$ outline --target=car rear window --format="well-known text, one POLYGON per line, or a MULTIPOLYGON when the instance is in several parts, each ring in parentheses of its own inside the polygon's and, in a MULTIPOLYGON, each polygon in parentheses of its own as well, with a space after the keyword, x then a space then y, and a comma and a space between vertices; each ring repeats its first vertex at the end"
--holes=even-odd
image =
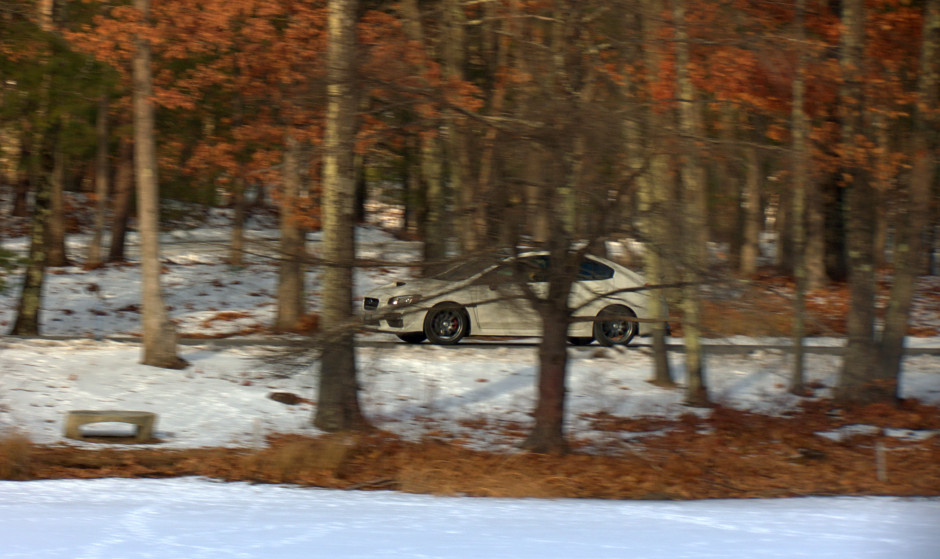
POLYGON ((579 268, 578 281, 594 281, 611 279, 614 274, 614 270, 608 266, 599 262, 592 260, 584 260, 579 268))

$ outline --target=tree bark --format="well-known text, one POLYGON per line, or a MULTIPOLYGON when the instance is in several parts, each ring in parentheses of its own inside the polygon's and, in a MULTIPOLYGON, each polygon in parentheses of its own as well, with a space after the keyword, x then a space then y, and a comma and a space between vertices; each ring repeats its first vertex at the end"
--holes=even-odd
MULTIPOLYGON (((426 264, 425 274, 431 273, 437 268, 437 264, 446 259, 449 230, 445 227, 446 211, 446 197, 444 181, 444 157, 441 145, 441 139, 435 134, 419 134, 416 154, 419 161, 415 166, 419 173, 420 200, 422 208, 417 212, 418 223, 416 229, 423 233, 424 249, 423 259, 426 264)), ((399 5, 399 11, 403 20, 405 33, 409 40, 428 49, 421 19, 421 13, 417 0, 403 0, 399 5)))
MULTIPOLYGON (((538 352, 539 367, 537 385, 537 403, 533 413, 534 425, 527 438, 522 444, 522 448, 538 453, 564 454, 570 450, 563 431, 565 411, 567 366, 567 344, 568 312, 566 308, 560 308, 555 300, 550 298, 542 305, 541 314, 543 326, 543 333, 538 352)), ((552 272, 553 277, 558 272, 552 272)))
POLYGON ((131 138, 121 138, 118 150, 118 159, 115 174, 115 181, 110 240, 108 262, 122 262, 126 260, 125 253, 127 226, 133 200, 134 166, 133 157, 134 146, 131 138))
POLYGON ((66 218, 64 192, 67 161, 67 157, 62 146, 62 138, 58 137, 55 141, 55 146, 53 150, 53 167, 51 176, 50 209, 49 219, 47 223, 46 241, 47 245, 46 254, 46 266, 51 267, 61 267, 70 265, 66 251, 66 218))
POLYGON ((353 270, 355 255, 354 215, 355 211, 355 177, 353 163, 357 100, 354 90, 356 45, 356 0, 329 0, 328 7, 327 92, 328 101, 324 145, 323 186, 323 251, 325 262, 323 273, 323 304, 322 321, 324 343, 322 348, 318 400, 314 426, 330 432, 369 428, 368 423, 362 415, 359 403, 356 370, 354 318, 352 314, 353 270))
POLYGON ((87 269, 99 266, 102 262, 102 243, 105 225, 109 187, 109 131, 108 122, 109 100, 107 94, 102 94, 98 103, 96 122, 96 138, 95 177, 94 202, 95 206, 92 238, 89 242, 85 265, 87 269))
MULTIPOLYGON (((482 196, 477 192, 471 179, 469 145, 468 136, 464 120, 457 111, 447 108, 445 112, 444 133, 447 154, 449 187, 455 194, 458 235, 462 254, 472 253, 482 246, 487 234, 486 205, 482 196)), ((449 88, 464 81, 465 32, 466 20, 462 3, 458 0, 443 0, 443 27, 444 33, 440 41, 443 62, 444 88, 449 88)))
MULTIPOLYGON (((876 291, 873 249, 875 210, 869 172, 864 162, 857 159, 845 159, 842 173, 846 178, 846 245, 848 250, 850 307, 847 319, 847 344, 843 366, 836 389, 836 398, 842 402, 867 403, 894 399, 895 388, 875 381, 878 377, 875 332, 875 297, 876 291)), ((862 82, 864 63, 865 15, 864 0, 844 0, 842 14, 843 33, 841 45, 842 88, 840 92, 843 152, 851 154, 864 153, 864 145, 859 141, 866 133, 862 82)))
POLYGON ((907 332, 916 279, 921 272, 922 255, 929 219, 931 188, 937 171, 936 142, 931 140, 940 124, 935 112, 940 94, 940 27, 940 0, 929 0, 925 7, 917 98, 914 110, 913 159, 905 213, 906 219, 900 221, 894 253, 894 280, 886 314, 880 349, 880 369, 883 375, 882 383, 893 385, 897 397, 897 380, 900 376, 904 342, 907 332))
POLYGON ((760 233, 763 228, 763 217, 761 166, 760 154, 756 147, 751 146, 745 149, 745 167, 744 208, 745 212, 743 232, 743 238, 739 267, 739 271, 742 276, 751 277, 756 274, 758 267, 760 233))
POLYGON ((792 88, 793 96, 791 114, 793 193, 793 232, 795 289, 794 302, 794 315, 792 335, 793 351, 793 366, 789 388, 792 393, 801 395, 805 392, 804 371, 805 299, 807 276, 805 253, 805 213, 808 179, 809 150, 808 141, 809 132, 805 106, 806 70, 805 42, 806 38, 804 22, 805 0, 796 0, 796 19, 795 24, 797 36, 798 62, 792 88))
POLYGON ((683 255, 683 336, 685 341, 687 374, 685 404, 692 406, 705 406, 709 404, 705 378, 704 346, 701 341, 702 333, 702 305, 699 287, 706 264, 706 187, 704 175, 694 138, 700 137, 702 128, 694 87, 689 76, 689 38, 686 31, 686 0, 676 0, 673 8, 676 30, 676 82, 679 101, 679 131, 681 136, 682 158, 680 172, 683 188, 683 225, 685 249, 683 255))
POLYGON ((277 311, 274 327, 278 331, 287 331, 298 327, 301 319, 305 313, 304 266, 303 261, 305 253, 305 232, 300 225, 298 216, 295 210, 302 189, 300 165, 301 155, 301 147, 298 141, 288 134, 286 139, 283 166, 283 188, 280 201, 280 250, 278 266, 277 311))
POLYGON ((40 154, 34 140, 34 151, 29 158, 30 174, 35 184, 35 198, 30 230, 31 240, 21 292, 18 304, 16 319, 10 334, 22 336, 38 336, 40 332, 40 317, 46 261, 46 247, 45 236, 50 213, 51 186, 45 172, 43 172, 40 154))
POLYGON ((825 210, 818 182, 811 179, 808 183, 806 213, 806 240, 804 256, 807 277, 806 282, 807 290, 816 290, 824 288, 829 280, 826 267, 826 241, 825 210))
POLYGON ((49 130, 48 122, 51 103, 51 76, 47 71, 41 78, 38 109, 33 116, 30 137, 29 153, 26 159, 28 179, 35 191, 35 195, 30 232, 30 246, 17 311, 17 316, 11 331, 12 335, 40 335, 40 318, 45 270, 47 263, 47 246, 46 237, 51 210, 52 185, 45 160, 46 150, 46 136, 49 130))
MULTIPOLYGON (((672 245, 669 236, 667 221, 667 207, 672 189, 668 186, 671 182, 669 156, 664 150, 662 131, 666 125, 667 115, 651 105, 647 112, 647 137, 646 156, 648 168, 642 180, 639 197, 643 206, 641 225, 645 246, 645 271, 647 281, 654 286, 666 284, 664 264, 665 247, 672 245)), ((667 330, 667 306, 665 290, 659 289, 651 293, 649 313, 651 318, 663 321, 654 323, 652 337, 654 363, 653 384, 665 387, 672 387, 676 385, 672 377, 666 342, 667 330)), ((642 15, 643 55, 648 77, 647 90, 651 96, 653 89, 652 79, 659 75, 662 62, 662 48, 658 45, 660 3, 655 0, 643 0, 642 15)))
MULTIPOLYGON (((487 232, 491 225, 492 202, 483 203, 491 199, 496 174, 495 163, 498 128, 489 126, 483 136, 480 156, 475 199, 477 204, 473 219, 472 228, 486 241, 487 235, 480 232, 487 232)), ((495 77, 489 104, 491 116, 500 116, 504 109, 506 98, 506 83, 512 26, 509 19, 504 18, 500 23, 501 34, 495 40, 495 56, 493 56, 495 77)), ((502 216, 503 220, 497 226, 501 231, 498 236, 502 246, 508 238, 518 238, 518 231, 513 230, 521 226, 521 219, 512 220, 509 216, 502 216)), ((513 197, 513 191, 504 191, 499 193, 506 199, 513 197)), ((492 12, 492 5, 486 9, 492 12)), ((462 165, 468 164, 462 161, 462 165)))
POLYGON ((239 176, 235 177, 232 184, 231 201, 231 205, 233 213, 232 230, 228 261, 229 265, 233 267, 240 267, 244 265, 245 243, 246 202, 245 198, 246 182, 243 168, 239 168, 239 176))
MULTIPOLYGON (((177 333, 175 325, 169 318, 163 297, 160 278, 161 268, 159 249, 159 194, 154 124, 153 90, 151 71, 151 54, 149 41, 140 35, 135 40, 136 51, 132 63, 135 164, 138 198, 138 228, 140 236, 142 296, 141 301, 142 341, 142 364, 164 368, 184 368, 189 364, 177 355, 177 333)), ((145 20, 149 17, 150 0, 134 0, 134 6, 145 20)))

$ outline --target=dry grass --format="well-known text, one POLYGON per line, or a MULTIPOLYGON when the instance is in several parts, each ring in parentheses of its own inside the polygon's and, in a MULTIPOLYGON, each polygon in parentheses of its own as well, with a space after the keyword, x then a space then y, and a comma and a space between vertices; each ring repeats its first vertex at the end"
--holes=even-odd
POLYGON ((33 445, 27 437, 17 431, 0 434, 0 479, 9 480, 22 480, 29 479, 31 475, 31 460, 33 452, 33 445))
POLYGON ((812 403, 790 418, 770 417, 718 407, 705 419, 690 414, 676 421, 599 416, 595 419, 614 439, 621 433, 648 433, 628 446, 598 454, 596 441, 573 441, 574 453, 562 457, 518 452, 497 453, 472 450, 456 442, 434 439, 407 442, 387 432, 306 437, 295 435, 272 436, 264 449, 206 449, 163 451, 152 445, 131 450, 93 450, 63 446, 31 446, 24 438, 3 444, 3 464, 18 464, 3 470, 5 477, 17 479, 61 478, 206 476, 220 479, 350 489, 394 489, 412 493, 501 497, 659 499, 768 497, 815 495, 940 495, 940 434, 924 440, 904 440, 878 433, 835 442, 815 434, 847 425, 863 424, 904 429, 940 429, 940 409, 910 401, 899 407, 876 405, 832 413, 832 402, 812 403), (875 448, 886 448, 887 478, 878 479, 875 448))

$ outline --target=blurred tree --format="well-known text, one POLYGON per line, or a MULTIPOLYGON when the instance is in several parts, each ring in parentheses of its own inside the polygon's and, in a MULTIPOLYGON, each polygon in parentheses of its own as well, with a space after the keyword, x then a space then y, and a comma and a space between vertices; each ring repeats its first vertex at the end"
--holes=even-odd
POLYGON ((5 92, 0 110, 0 122, 10 135, 19 135, 23 153, 22 163, 26 165, 26 182, 19 181, 13 214, 26 210, 26 193, 31 186, 35 193, 32 216, 30 249, 13 333, 24 335, 39 334, 41 301, 45 266, 64 264, 65 211, 63 197, 68 155, 81 154, 85 148, 89 128, 82 118, 90 108, 87 98, 100 92, 104 81, 101 68, 70 48, 61 35, 52 1, 31 2, 12 0, 2 13, 4 33, 0 38, 0 76, 5 92))
POLYGON ((876 59, 866 55, 866 38, 877 48, 880 41, 879 35, 865 32, 873 25, 890 28, 881 12, 868 13, 862 2, 846 2, 843 6, 842 70, 845 76, 842 94, 842 148, 847 195, 847 215, 851 303, 848 319, 848 340, 845 358, 836 391, 837 400, 852 403, 890 402, 899 399, 899 379, 904 341, 907 331, 915 280, 921 269, 923 241, 929 220, 930 190, 936 171, 936 133, 938 105, 940 34, 940 6, 936 0, 930 0, 924 7, 919 62, 913 96, 889 97, 891 82, 872 84, 866 80, 876 59), (876 209, 871 176, 879 172, 877 144, 870 139, 874 129, 866 116, 876 102, 882 107, 898 101, 910 101, 913 120, 911 145, 913 154, 907 189, 892 193, 900 200, 893 266, 892 288, 883 327, 877 327, 874 213, 876 209))
POLYGON ((274 327, 276 331, 287 331, 297 327, 306 312, 304 279, 305 241, 306 231, 300 223, 301 218, 298 203, 301 198, 303 177, 301 172, 302 150, 300 143, 289 134, 285 141, 286 147, 284 154, 282 177, 282 187, 280 193, 280 235, 278 264, 277 309, 274 327))
POLYGON ((803 347, 805 332, 805 299, 807 284, 807 270, 805 245, 806 231, 806 201, 809 178, 809 124, 805 110, 806 64, 805 0, 795 0, 795 38, 797 53, 797 67, 793 81, 792 118, 791 130, 792 142, 793 208, 794 225, 793 229, 795 260, 794 274, 795 278, 793 342, 794 350, 794 365, 789 388, 792 393, 801 395, 805 392, 804 379, 804 354, 803 347))
MULTIPOLYGON (((670 127, 670 113, 664 110, 654 101, 645 113, 646 151, 645 158, 635 165, 645 170, 640 194, 641 234, 646 247, 645 256, 645 271, 648 281, 654 285, 667 283, 666 262, 673 253, 672 229, 669 217, 674 188, 671 167, 671 157, 666 148, 665 133, 670 127)), ((660 35, 663 25, 660 2, 653 0, 640 0, 641 8, 643 67, 645 71, 645 97, 655 101, 658 82, 662 73, 661 69, 667 61, 660 35)), ((649 311, 650 318, 663 321, 655 323, 653 333, 654 367, 652 382, 663 387, 675 387, 670 368, 666 346, 667 301, 664 291, 658 291, 653 294, 649 311)))
POLYGON ((135 54, 132 61, 134 133, 134 162, 137 191, 138 228, 140 235, 141 267, 141 282, 142 364, 165 368, 185 368, 189 363, 177 355, 177 333, 175 325, 169 318, 163 296, 160 277, 161 271, 159 240, 159 206, 158 167, 154 131, 154 115, 150 41, 147 36, 151 0, 134 0, 134 7, 138 12, 139 24, 135 37, 135 54))
POLYGON ((110 230, 110 241, 107 262, 125 262, 126 235, 129 215, 132 209, 134 200, 134 163, 133 158, 134 148, 132 138, 125 136, 118 138, 117 158, 116 167, 114 173, 114 184, 112 206, 112 218, 110 230))
POLYGON ((707 226, 707 189, 705 171, 700 162, 701 158, 695 139, 704 136, 701 108, 690 74, 693 70, 690 58, 691 47, 688 32, 686 0, 673 0, 673 23, 675 27, 676 71, 676 90, 678 105, 678 144, 680 148, 680 177, 682 200, 681 209, 682 221, 681 232, 684 250, 680 251, 684 285, 682 290, 683 334, 685 345, 686 369, 686 389, 685 404, 695 406, 707 406, 709 402, 704 373, 705 366, 702 321, 703 317, 701 283, 706 276, 708 231, 707 226))
POLYGON ((327 113, 325 127, 323 170, 323 256, 322 289, 323 307, 321 323, 324 339, 321 349, 319 384, 314 426, 330 432, 360 429, 370 427, 361 412, 359 404, 354 337, 354 319, 351 308, 355 254, 354 216, 355 212, 355 175, 353 167, 353 157, 356 129, 357 97, 355 93, 357 0, 328 0, 327 90, 327 113))
POLYGON ((95 123, 96 146, 95 161, 95 183, 93 196, 94 206, 94 219, 91 239, 89 243, 85 263, 85 267, 92 268, 102 265, 102 246, 105 227, 108 197, 110 190, 110 175, 109 146, 110 142, 109 123, 109 97, 106 92, 99 99, 95 123))

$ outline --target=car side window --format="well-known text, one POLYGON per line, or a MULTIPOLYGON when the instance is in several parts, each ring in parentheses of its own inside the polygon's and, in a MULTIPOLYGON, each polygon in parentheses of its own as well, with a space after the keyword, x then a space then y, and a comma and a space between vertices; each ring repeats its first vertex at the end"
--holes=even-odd
POLYGON ((519 263, 523 273, 523 277, 529 282, 544 282, 548 281, 549 258, 545 255, 539 255, 523 259, 519 263))
POLYGON ((608 266, 599 262, 588 259, 582 262, 579 269, 578 277, 578 281, 597 281, 611 279, 614 274, 614 270, 608 266))

